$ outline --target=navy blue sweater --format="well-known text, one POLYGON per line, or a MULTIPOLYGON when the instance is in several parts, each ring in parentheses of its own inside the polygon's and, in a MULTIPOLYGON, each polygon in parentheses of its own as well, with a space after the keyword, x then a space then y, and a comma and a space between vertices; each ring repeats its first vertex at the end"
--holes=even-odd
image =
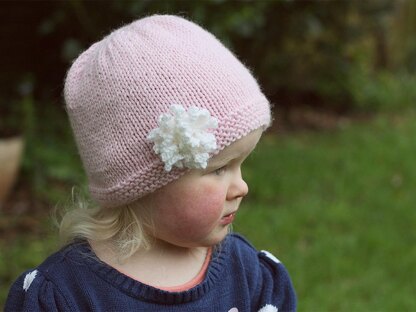
POLYGON ((296 296, 288 272, 278 260, 266 251, 258 252, 240 235, 230 233, 213 254, 204 281, 191 289, 181 292, 169 292, 143 284, 119 272, 96 258, 88 243, 84 242, 71 245, 52 255, 35 270, 31 270, 22 274, 11 287, 4 311, 156 311, 181 311, 246 312, 255 311, 268 312, 296 310, 296 296))

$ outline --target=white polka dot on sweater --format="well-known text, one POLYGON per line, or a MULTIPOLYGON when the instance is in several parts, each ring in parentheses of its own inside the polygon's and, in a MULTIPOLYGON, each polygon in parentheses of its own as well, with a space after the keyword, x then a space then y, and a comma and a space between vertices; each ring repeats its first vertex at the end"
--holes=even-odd
MULTIPOLYGON (((268 304, 266 305, 257 312, 278 312, 278 308, 270 304, 268 304)), ((227 312, 238 312, 238 310, 235 306, 234 308, 232 308, 227 312)))
POLYGON ((280 260, 275 257, 274 255, 269 252, 265 250, 260 251, 264 254, 270 259, 276 263, 280 263, 280 260))
POLYGON ((266 305, 257 312, 278 312, 278 308, 270 304, 268 304, 266 305))
POLYGON ((26 291, 28 290, 31 284, 35 278, 37 274, 37 272, 39 271, 35 270, 30 273, 28 273, 25 277, 23 285, 23 289, 26 291))

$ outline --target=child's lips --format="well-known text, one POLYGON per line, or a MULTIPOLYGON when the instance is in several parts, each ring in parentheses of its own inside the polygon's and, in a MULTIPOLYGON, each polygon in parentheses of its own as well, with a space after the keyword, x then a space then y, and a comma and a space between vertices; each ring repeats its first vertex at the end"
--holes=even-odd
POLYGON ((233 222, 233 221, 235 217, 236 211, 232 213, 226 215, 221 218, 220 223, 222 225, 227 225, 233 222))

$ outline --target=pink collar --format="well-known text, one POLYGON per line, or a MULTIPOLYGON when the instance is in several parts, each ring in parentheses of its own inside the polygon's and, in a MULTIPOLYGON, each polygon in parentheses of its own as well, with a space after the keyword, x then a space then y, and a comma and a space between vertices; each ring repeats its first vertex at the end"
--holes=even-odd
POLYGON ((199 284, 204 280, 205 276, 211 257, 212 252, 212 248, 209 248, 204 262, 202 267, 199 273, 191 280, 181 285, 168 287, 163 287, 157 286, 159 289, 171 292, 182 292, 190 289, 199 284))

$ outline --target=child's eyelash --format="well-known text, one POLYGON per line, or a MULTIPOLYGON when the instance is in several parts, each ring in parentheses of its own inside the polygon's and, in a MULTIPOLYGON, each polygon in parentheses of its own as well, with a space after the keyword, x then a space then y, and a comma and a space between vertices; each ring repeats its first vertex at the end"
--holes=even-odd
POLYGON ((216 169, 216 170, 213 171, 214 174, 219 175, 225 171, 227 166, 225 165, 221 167, 216 169))

